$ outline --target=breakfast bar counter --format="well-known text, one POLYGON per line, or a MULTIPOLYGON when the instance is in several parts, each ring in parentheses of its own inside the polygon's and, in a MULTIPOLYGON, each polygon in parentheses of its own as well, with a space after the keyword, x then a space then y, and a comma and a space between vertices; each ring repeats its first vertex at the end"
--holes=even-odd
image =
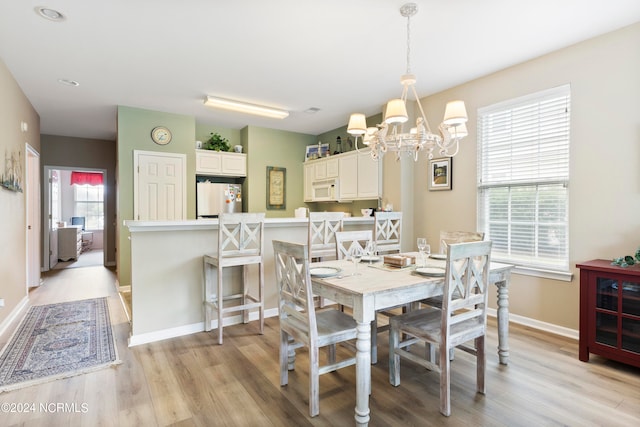
MULTIPOLYGON (((199 220, 165 221, 124 221, 130 233, 131 249, 131 331, 129 342, 131 346, 204 331, 203 296, 203 255, 217 251, 218 219, 203 219, 199 220)), ((308 218, 266 218, 265 223, 264 255, 265 271, 265 317, 278 316, 277 293, 274 269, 272 239, 307 243, 308 218)), ((373 217, 344 218, 344 230, 373 229, 373 217)), ((225 281, 239 288, 241 275, 239 271, 225 271, 225 281)), ((257 283, 257 268, 249 270, 249 283, 257 283)), ((242 319, 240 315, 228 319, 229 324, 240 323, 242 319)), ((250 319, 257 319, 257 311, 250 319)), ((214 319, 213 329, 218 327, 214 319)))

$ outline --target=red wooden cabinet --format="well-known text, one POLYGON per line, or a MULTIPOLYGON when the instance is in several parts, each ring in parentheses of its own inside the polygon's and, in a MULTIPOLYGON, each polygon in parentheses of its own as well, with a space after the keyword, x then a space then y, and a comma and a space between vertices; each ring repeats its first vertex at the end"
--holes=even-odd
POLYGON ((590 353, 597 354, 610 359, 635 366, 640 367, 640 265, 634 265, 626 268, 611 265, 611 260, 593 260, 575 265, 580 269, 580 314, 579 357, 580 361, 588 361, 590 353))

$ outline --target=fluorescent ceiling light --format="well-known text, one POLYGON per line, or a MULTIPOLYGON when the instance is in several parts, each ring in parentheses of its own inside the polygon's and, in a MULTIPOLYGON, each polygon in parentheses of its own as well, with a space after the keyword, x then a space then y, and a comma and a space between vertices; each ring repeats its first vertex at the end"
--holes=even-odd
POLYGON ((232 100, 210 96, 207 96, 204 102, 206 106, 223 109, 239 112, 273 118, 283 119, 289 116, 289 112, 285 110, 252 104, 239 101, 232 100))

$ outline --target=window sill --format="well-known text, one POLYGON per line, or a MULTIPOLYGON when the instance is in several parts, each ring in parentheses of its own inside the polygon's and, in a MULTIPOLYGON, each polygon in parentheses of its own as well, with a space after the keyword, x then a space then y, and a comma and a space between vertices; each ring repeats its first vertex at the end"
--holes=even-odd
POLYGON ((558 271, 546 270, 538 268, 521 266, 516 265, 512 271, 513 274, 518 274, 522 275, 538 277, 548 279, 568 282, 572 281, 573 277, 573 273, 569 272, 562 272, 558 271))

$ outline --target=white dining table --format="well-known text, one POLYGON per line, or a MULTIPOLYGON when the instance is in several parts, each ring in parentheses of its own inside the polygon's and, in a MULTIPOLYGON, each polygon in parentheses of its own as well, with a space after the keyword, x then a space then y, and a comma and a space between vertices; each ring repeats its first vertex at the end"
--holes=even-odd
MULTIPOLYGON (((370 418, 369 397, 371 386, 371 322, 375 317, 377 311, 415 302, 427 298, 442 295, 444 276, 426 276, 415 274, 412 267, 400 269, 390 269, 379 263, 372 264, 360 263, 357 269, 358 275, 353 275, 355 268, 351 262, 343 260, 312 263, 311 267, 337 267, 341 273, 328 277, 312 276, 313 290, 315 294, 351 308, 353 317, 357 324, 356 355, 356 396, 355 419, 357 426, 368 426, 370 418)), ((498 353, 500 364, 507 364, 509 355, 508 340, 508 286, 513 265, 491 262, 490 269, 490 282, 497 286, 497 319, 499 343, 498 353)), ((427 259, 427 266, 444 268, 445 264, 443 260, 427 259)))

